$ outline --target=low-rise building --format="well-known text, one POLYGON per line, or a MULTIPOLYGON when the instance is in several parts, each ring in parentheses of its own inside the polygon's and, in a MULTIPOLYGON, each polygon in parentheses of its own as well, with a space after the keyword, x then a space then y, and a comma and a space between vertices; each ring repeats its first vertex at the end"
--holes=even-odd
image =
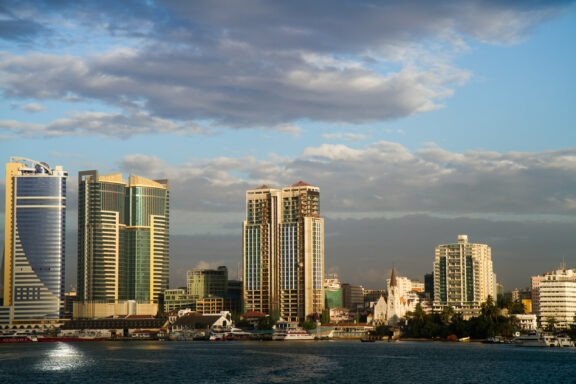
POLYGON ((534 314, 517 314, 515 315, 514 315, 519 321, 521 329, 527 331, 533 331, 537 330, 538 326, 537 321, 537 316, 534 314))

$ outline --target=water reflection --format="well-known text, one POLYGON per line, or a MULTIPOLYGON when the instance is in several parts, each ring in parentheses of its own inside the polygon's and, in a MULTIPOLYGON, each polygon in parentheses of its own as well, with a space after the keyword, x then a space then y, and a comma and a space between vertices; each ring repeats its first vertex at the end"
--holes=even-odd
POLYGON ((77 369, 87 364, 84 353, 74 345, 70 343, 57 342, 53 344, 53 349, 46 351, 46 354, 37 365, 37 369, 41 371, 53 371, 72 370, 77 369))

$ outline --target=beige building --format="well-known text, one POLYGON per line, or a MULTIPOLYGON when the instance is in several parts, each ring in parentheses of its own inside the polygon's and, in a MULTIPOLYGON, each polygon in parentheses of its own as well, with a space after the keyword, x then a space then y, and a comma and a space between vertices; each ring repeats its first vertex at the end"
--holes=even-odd
POLYGON ((482 302, 486 301, 489 295, 496 301, 496 276, 493 271, 491 255, 491 249, 488 245, 469 243, 467 235, 458 235, 458 243, 440 245, 435 248, 434 275, 434 310, 440 310, 447 306, 451 306, 458 312, 472 314, 478 311, 482 302))
POLYGON ((246 192, 246 219, 243 224, 244 301, 246 310, 278 315, 288 321, 301 321, 308 315, 321 312, 324 307, 324 289, 323 285, 324 267, 324 220, 320 216, 319 189, 301 181, 281 190, 271 188, 265 185, 246 192))
POLYGON ((134 300, 141 304, 153 304, 157 306, 160 297, 168 287, 169 271, 169 185, 167 180, 153 180, 131 175, 126 183, 120 174, 102 175, 96 170, 79 172, 78 265, 78 299, 81 305, 88 305, 86 310, 79 309, 78 314, 99 313, 108 309, 92 311, 91 306, 102 304, 103 308, 108 308, 108 303, 121 303, 134 300))

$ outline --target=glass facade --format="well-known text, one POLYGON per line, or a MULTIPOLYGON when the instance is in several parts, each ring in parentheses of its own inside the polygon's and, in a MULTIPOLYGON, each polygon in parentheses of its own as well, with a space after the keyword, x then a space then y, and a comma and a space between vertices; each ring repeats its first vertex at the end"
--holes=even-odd
POLYGON ((97 171, 79 172, 79 261, 78 272, 79 298, 84 301, 103 301, 136 300, 140 302, 156 302, 164 290, 168 288, 169 266, 169 194, 167 180, 158 182, 131 175, 129 183, 123 182, 120 174, 103 176, 99 176, 97 171))
POLYGON ((10 163, 6 166, 17 171, 7 177, 7 197, 9 201, 6 221, 12 225, 6 227, 7 246, 5 250, 5 267, 9 272, 7 280, 5 274, 5 287, 9 284, 10 297, 8 301, 13 306, 13 320, 23 321, 30 320, 56 320, 62 317, 63 307, 65 271, 65 247, 66 185, 67 173, 60 168, 51 169, 46 164, 27 159, 15 158, 18 163, 10 163))

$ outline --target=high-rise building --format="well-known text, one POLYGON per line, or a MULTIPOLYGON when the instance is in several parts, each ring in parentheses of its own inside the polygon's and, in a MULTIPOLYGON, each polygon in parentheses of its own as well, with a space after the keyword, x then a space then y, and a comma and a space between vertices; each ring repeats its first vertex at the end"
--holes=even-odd
POLYGON ((488 245, 468 243, 468 235, 459 235, 457 243, 440 245, 435 250, 434 273, 434 309, 440 309, 451 305, 456 311, 467 312, 476 312, 489 295, 496 301, 496 277, 493 271, 491 255, 491 249, 488 245))
POLYGON ((537 285, 534 289, 536 290, 538 299, 538 310, 537 314, 540 324, 544 327, 548 326, 550 321, 554 321, 557 328, 567 328, 575 323, 576 311, 576 270, 572 269, 566 269, 564 265, 562 268, 552 272, 546 273, 539 279, 536 276, 531 278, 533 283, 537 280, 537 285))
POLYGON ((324 290, 323 286, 324 266, 324 220, 320 216, 319 188, 300 181, 281 190, 271 188, 265 185, 246 192, 246 219, 243 224, 244 301, 246 310, 275 314, 288 321, 300 321, 309 315, 322 312, 324 305, 324 290))
POLYGON ((3 272, 3 302, 5 309, 9 308, 10 315, 3 318, 13 323, 32 323, 47 324, 61 318, 63 314, 65 250, 66 186, 68 174, 59 166, 52 168, 46 163, 19 157, 11 157, 10 162, 6 164, 6 187, 5 232, 3 272))
POLYGON ((96 170, 79 172, 78 300, 84 302, 95 302, 108 303, 131 300, 144 304, 157 303, 164 291, 168 288, 169 270, 169 184, 167 180, 151 180, 136 176, 130 176, 128 183, 123 181, 121 174, 101 175, 96 170))

